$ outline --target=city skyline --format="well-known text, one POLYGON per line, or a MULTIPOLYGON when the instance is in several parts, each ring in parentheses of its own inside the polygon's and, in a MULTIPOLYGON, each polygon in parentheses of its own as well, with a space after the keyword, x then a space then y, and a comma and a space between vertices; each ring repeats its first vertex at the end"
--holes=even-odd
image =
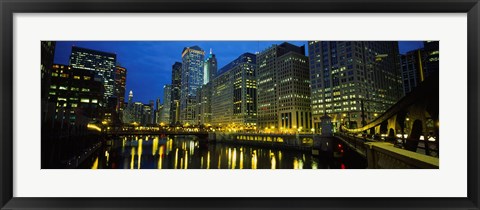
POLYGON ((42 168, 141 169, 150 168, 169 169, 297 169, 394 168, 438 168, 439 146, 439 41, 408 42, 388 41, 324 41, 314 40, 305 42, 247 42, 243 41, 195 42, 82 42, 83 46, 71 45, 71 51, 55 51, 57 42, 42 41, 41 73, 42 81, 42 168), (383 157, 377 162, 377 146, 395 153, 394 158, 383 157), (53 52, 69 57, 66 66, 57 60, 53 52), (398 162, 397 155, 416 159, 398 162), (398 149, 419 153, 418 157, 398 149), (227 55, 238 55, 233 59, 227 55), (268 151, 259 148, 267 147, 268 151))
MULTIPOLYGON (((242 54, 248 52, 253 53, 260 52, 275 44, 280 44, 284 41, 58 41, 55 52, 54 63, 59 64, 68 64, 70 57, 72 46, 81 47, 116 54, 118 63, 123 67, 128 69, 125 96, 126 99, 130 90, 134 91, 134 100, 147 104, 151 100, 155 100, 160 97, 163 105, 164 85, 171 84, 171 68, 174 63, 183 61, 181 55, 183 48, 197 45, 204 50, 208 56, 211 48, 218 61, 218 69, 220 69, 242 54)), ((401 54, 423 47, 423 41, 399 41, 399 50, 401 54)), ((288 41, 289 43, 307 48, 307 41, 288 41)))

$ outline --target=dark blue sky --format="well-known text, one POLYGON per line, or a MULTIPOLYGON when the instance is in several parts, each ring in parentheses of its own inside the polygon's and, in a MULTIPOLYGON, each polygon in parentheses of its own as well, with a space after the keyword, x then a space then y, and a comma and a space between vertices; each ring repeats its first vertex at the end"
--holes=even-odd
MULTIPOLYGON (((73 45, 117 54, 117 62, 127 69, 127 77, 126 94, 133 89, 134 97, 134 101, 140 101, 147 104, 149 100, 156 100, 159 96, 163 104, 163 85, 171 83, 171 67, 175 61, 181 62, 181 53, 184 47, 198 45, 208 54, 211 47, 217 58, 219 69, 233 60, 243 53, 248 52, 254 53, 259 52, 274 44, 279 44, 283 41, 58 41, 56 46, 55 59, 54 63, 61 64, 68 64, 71 51, 73 45)), ((399 43, 401 53, 414 49, 423 47, 423 43, 418 41, 405 41, 399 43)), ((307 46, 307 41, 289 41, 291 44, 307 46)))

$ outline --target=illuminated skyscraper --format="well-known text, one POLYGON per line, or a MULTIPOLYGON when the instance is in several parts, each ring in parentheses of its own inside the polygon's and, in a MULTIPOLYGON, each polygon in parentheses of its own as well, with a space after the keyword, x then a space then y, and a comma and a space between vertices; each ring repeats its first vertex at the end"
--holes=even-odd
POLYGON ((197 89, 199 89, 203 83, 204 59, 205 52, 201 48, 197 46, 183 48, 182 57, 181 89, 180 100, 180 121, 185 124, 187 123, 192 124, 196 124, 195 115, 196 97, 197 89))
POLYGON ((310 69, 311 93, 313 117, 315 125, 315 129, 319 132, 320 124, 320 117, 326 114, 331 117, 336 129, 343 125, 350 128, 360 127, 371 121, 384 112, 394 104, 403 96, 398 47, 398 42, 388 41, 308 41, 308 49, 310 61, 310 69))
POLYGON ((257 121, 257 109, 256 104, 257 99, 256 64, 256 56, 251 53, 244 53, 236 59, 225 66, 220 70, 218 76, 212 80, 212 89, 211 110, 212 114, 211 121, 214 126, 229 126, 239 128, 255 128, 257 121))
POLYGON ((163 108, 162 106, 161 117, 161 123, 168 124, 169 124, 171 120, 170 116, 171 106, 172 105, 171 100, 172 85, 170 84, 166 84, 168 85, 164 85, 163 108))
POLYGON ((115 69, 115 93, 117 100, 116 111, 119 112, 124 109, 123 105, 125 101, 125 96, 126 78, 127 72, 126 68, 117 65, 115 69))
POLYGON ((103 113, 102 102, 103 101, 104 89, 103 84, 94 72, 81 69, 77 69, 64 65, 54 64, 52 68, 52 76, 49 91, 49 101, 55 105, 53 110, 48 111, 54 114, 51 120, 61 122, 62 125, 68 123, 71 125, 76 125, 81 124, 86 126, 87 123, 91 121, 99 121, 103 113))
POLYGON ((182 63, 178 62, 175 62, 172 66, 172 79, 171 104, 170 110, 171 122, 169 122, 173 124, 179 122, 180 108, 180 101, 181 85, 181 81, 182 63))
POLYGON ((208 57, 205 61, 204 70, 204 79, 203 84, 206 84, 212 80, 216 76, 217 72, 217 60, 215 56, 216 55, 212 53, 212 49, 210 49, 210 53, 208 57))
POLYGON ((259 129, 281 130, 288 131, 310 131, 311 125, 310 91, 309 86, 310 82, 308 76, 309 76, 308 59, 305 55, 305 46, 296 46, 289 43, 281 43, 283 44, 273 46, 265 50, 257 55, 257 73, 258 95, 257 100, 258 125, 259 129))
POLYGON ((70 64, 73 68, 93 71, 101 78, 104 85, 105 92, 104 95, 105 107, 112 109, 114 109, 117 103, 115 92, 115 76, 116 58, 116 54, 89 49, 73 46, 72 49, 70 59, 70 64))

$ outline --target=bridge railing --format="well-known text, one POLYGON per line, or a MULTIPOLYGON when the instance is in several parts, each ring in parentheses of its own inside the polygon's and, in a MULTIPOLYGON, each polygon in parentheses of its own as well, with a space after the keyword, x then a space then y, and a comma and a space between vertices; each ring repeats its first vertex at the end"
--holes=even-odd
POLYGON ((343 133, 336 133, 335 136, 346 143, 353 149, 357 151, 357 153, 361 154, 362 156, 366 156, 367 152, 366 143, 371 142, 376 142, 374 139, 366 137, 366 136, 359 137, 353 134, 343 133))

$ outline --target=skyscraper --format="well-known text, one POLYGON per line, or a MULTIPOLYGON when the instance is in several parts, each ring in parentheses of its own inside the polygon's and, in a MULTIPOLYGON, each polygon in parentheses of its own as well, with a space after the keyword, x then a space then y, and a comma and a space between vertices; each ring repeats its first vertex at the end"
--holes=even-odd
POLYGON ((208 57, 205 61, 204 70, 204 79, 203 84, 207 84, 209 82, 216 76, 217 72, 217 60, 215 56, 216 55, 212 53, 212 49, 210 49, 210 53, 208 57))
POLYGON ((180 108, 180 101, 181 85, 181 81, 182 63, 178 62, 175 62, 172 66, 172 79, 171 104, 170 110, 171 122, 169 123, 174 124, 178 122, 179 122, 180 108))
POLYGON ((308 58, 305 55, 305 46, 296 46, 289 43, 283 43, 271 47, 258 54, 257 57, 258 109, 258 125, 260 129, 271 129, 283 131, 309 131, 311 127, 311 112, 310 103, 308 58))
POLYGON ((203 83, 204 59, 204 52, 199 46, 195 46, 183 48, 182 57, 181 89, 180 100, 180 121, 185 124, 187 123, 192 124, 196 124, 195 119, 196 93, 203 83))
POLYGON ((134 91, 130 90, 128 98, 128 102, 127 104, 124 108, 122 112, 122 118, 121 118, 123 123, 131 123, 135 122, 134 104, 133 99, 133 92, 134 91))
POLYGON ((360 127, 373 120, 394 104, 403 96, 398 47, 398 42, 374 41, 308 41, 308 49, 310 61, 310 72, 312 108, 314 121, 316 130, 320 129, 320 117, 326 114, 331 117, 336 129, 343 125, 350 128, 355 128, 360 127))
POLYGON ((118 65, 115 68, 115 94, 117 99, 116 110, 118 112, 119 112, 124 109, 123 105, 125 101, 125 96, 126 78, 127 72, 126 68, 125 68, 118 65))
POLYGON ((225 66, 220 70, 218 75, 212 82, 212 95, 211 104, 212 116, 211 120, 214 125, 223 127, 228 126, 240 128, 252 128, 256 127, 257 119, 257 95, 256 68, 256 56, 251 53, 244 53, 236 59, 225 66))
POLYGON ((116 54, 89 49, 73 46, 72 49, 70 59, 70 64, 73 68, 93 71, 101 78, 104 85, 105 92, 104 95, 104 106, 110 109, 114 109, 117 103, 115 92, 115 74, 116 58, 116 54))
POLYGON ((48 113, 47 114, 49 104, 48 101, 48 96, 51 79, 52 67, 53 66, 55 50, 56 42, 52 41, 42 41, 41 44, 41 107, 42 111, 41 113, 42 121, 47 120, 45 119, 49 118, 48 113))
POLYGON ((424 48, 413 50, 408 52, 404 55, 401 55, 401 61, 402 75, 404 90, 405 95, 410 92, 428 77, 433 74, 438 73, 439 67, 439 48, 438 41, 425 41, 424 44, 424 48))
POLYGON ((103 113, 102 101, 104 93, 104 86, 100 79, 91 71, 80 69, 76 69, 66 65, 54 64, 52 67, 52 73, 51 84, 49 90, 49 101, 56 106, 48 112, 53 113, 53 117, 52 121, 61 121, 61 124, 68 123, 72 125, 85 125, 91 121, 99 121, 103 113))
POLYGON ((163 107, 161 113, 161 123, 169 124, 171 120, 170 117, 170 111, 172 103, 171 104, 171 99, 172 85, 170 84, 166 84, 168 85, 164 85, 164 90, 163 103, 164 101, 163 107))

